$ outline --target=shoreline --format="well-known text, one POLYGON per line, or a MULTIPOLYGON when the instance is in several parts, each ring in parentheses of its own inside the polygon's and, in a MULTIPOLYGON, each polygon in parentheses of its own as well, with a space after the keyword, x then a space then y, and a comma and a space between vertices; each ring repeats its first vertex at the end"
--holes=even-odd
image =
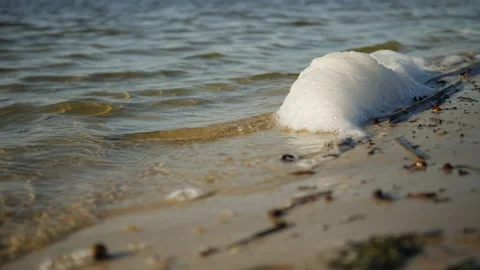
MULTIPOLYGON (((475 163, 480 157, 479 122, 480 74, 464 80, 464 88, 441 104, 438 113, 428 109, 411 116, 409 120, 391 125, 386 123, 366 128, 372 134, 371 141, 359 144, 334 159, 324 161, 318 155, 300 160, 304 165, 313 163, 314 167, 302 166, 303 173, 289 174, 276 186, 264 192, 239 196, 217 195, 163 209, 154 209, 143 212, 109 218, 96 225, 80 230, 61 240, 40 250, 35 251, 5 265, 3 269, 36 269, 48 258, 52 258, 81 249, 87 249, 97 242, 105 243, 111 253, 118 256, 104 262, 89 265, 84 269, 97 269, 104 266, 117 269, 301 269, 306 267, 329 270, 328 263, 348 241, 368 239, 372 235, 420 233, 441 229, 443 237, 440 243, 427 245, 421 253, 407 261, 406 269, 444 269, 451 264, 464 259, 480 260, 480 219, 474 206, 480 203, 479 169, 475 163), (247 244, 234 250, 229 249, 203 258, 198 253, 205 247, 226 247, 231 243, 272 226, 267 216, 269 210, 287 205, 293 196, 328 190, 333 192, 331 201, 320 198, 296 207, 288 213, 284 220, 292 226, 247 244), (424 168, 410 170, 402 168, 417 162, 408 152, 394 143, 394 139, 401 136, 429 156, 424 168), (433 192, 437 197, 449 199, 437 202, 428 198, 408 198, 409 193, 433 192), (372 193, 379 189, 392 196, 393 202, 372 199, 372 193), (453 165, 449 172, 444 170, 445 163, 453 165), (451 253, 441 251, 442 245, 453 251, 451 253), (465 237, 469 238, 469 244, 460 243, 465 237)), ((299 172, 298 167, 290 172, 299 172)))

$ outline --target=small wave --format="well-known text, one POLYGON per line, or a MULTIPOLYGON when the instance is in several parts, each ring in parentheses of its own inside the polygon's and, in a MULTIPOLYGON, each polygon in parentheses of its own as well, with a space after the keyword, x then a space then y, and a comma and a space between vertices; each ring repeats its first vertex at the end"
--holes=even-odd
POLYGON ((177 70, 164 70, 162 71, 158 71, 154 73, 155 76, 174 77, 179 77, 183 76, 188 75, 188 73, 187 71, 177 70))
POLYGON ((322 26, 327 25, 326 21, 319 21, 301 20, 297 20, 295 21, 282 23, 283 25, 287 25, 296 27, 300 27, 317 26, 322 26))
POLYGON ((97 73, 89 75, 86 79, 87 80, 95 81, 107 79, 113 80, 124 79, 150 78, 154 76, 154 74, 152 73, 145 73, 139 72, 128 71, 124 72, 113 72, 97 73))
POLYGON ((225 55, 217 52, 213 52, 211 53, 201 54, 185 57, 185 59, 209 59, 222 58, 227 56, 225 55))
POLYGON ((130 94, 126 91, 120 92, 113 92, 99 91, 96 91, 88 93, 87 92, 86 96, 97 97, 108 97, 108 98, 124 100, 129 99, 131 98, 130 94))
POLYGON ((132 92, 132 94, 141 96, 145 96, 149 97, 154 96, 188 96, 193 94, 194 93, 194 89, 180 88, 174 88, 170 89, 151 89, 139 90, 132 92))
POLYGON ((224 123, 216 124, 204 127, 190 128, 184 128, 169 130, 134 133, 127 134, 116 136, 112 136, 106 139, 116 140, 135 141, 144 141, 153 140, 174 142, 181 143, 185 143, 203 141, 210 141, 228 137, 250 134, 257 131, 270 129, 275 125, 272 117, 272 113, 266 113, 247 118, 224 123))
POLYGON ((194 51, 199 49, 198 47, 190 46, 177 46, 179 47, 174 47, 166 48, 167 51, 172 52, 179 52, 194 51))
POLYGON ((253 80, 267 80, 283 78, 292 78, 296 79, 297 78, 299 74, 297 73, 280 73, 274 72, 272 73, 264 73, 251 76, 249 78, 253 80))
POLYGON ((51 75, 29 76, 22 78, 23 81, 28 82, 62 82, 66 83, 82 81, 95 82, 109 80, 121 80, 138 79, 158 77, 179 77, 188 73, 186 71, 176 70, 163 70, 165 71, 147 72, 140 72, 130 71, 120 72, 116 72, 94 73, 86 76, 56 75, 51 75))
POLYGON ((23 69, 11 68, 6 68, 0 67, 0 73, 4 73, 15 72, 23 69))
POLYGON ((365 53, 372 53, 376 51, 383 50, 389 50, 397 52, 405 48, 405 46, 399 42, 394 40, 392 40, 382 43, 376 44, 369 46, 359 47, 346 50, 349 51, 353 51, 365 53))
POLYGON ((109 48, 109 46, 102 44, 96 43, 91 44, 89 45, 94 48, 101 49, 109 48))
POLYGON ((4 44, 2 45, 14 43, 16 42, 14 40, 3 37, 1 38, 0 39, 0 44, 4 44))
POLYGON ((49 75, 45 75, 41 76, 28 76, 21 79, 25 82, 67 82, 84 81, 86 77, 80 76, 69 76, 49 75))
POLYGON ((200 87, 202 88, 211 91, 229 91, 237 89, 238 87, 237 85, 225 83, 212 83, 208 84, 205 84, 200 87))
POLYGON ((14 22, 4 21, 0 21, 0 28, 20 28, 14 30, 18 30, 20 29, 26 31, 33 31, 46 30, 51 29, 50 27, 40 26, 35 25, 30 23, 20 22, 14 22))
POLYGON ((35 107, 32 105, 28 104, 16 103, 18 104, 14 104, 1 108, 0 109, 0 117, 5 117, 14 115, 20 113, 31 112, 35 107))
POLYGON ((0 90, 15 91, 20 91, 28 89, 26 88, 28 87, 24 84, 18 83, 10 83, 12 84, 8 84, 0 85, 0 90))
POLYGON ((16 52, 10 49, 0 49, 0 54, 9 54, 14 53, 16 52))
POLYGON ((134 79, 146 78, 159 77, 179 77, 188 73, 180 70, 162 70, 164 71, 148 72, 135 72, 131 71, 121 72, 117 72, 97 73, 89 75, 87 78, 88 81, 95 81, 108 79, 111 80, 134 79))
POLYGON ((94 33, 107 36, 129 35, 132 32, 126 30, 110 28, 83 28, 85 29, 73 30, 69 31, 69 34, 82 33, 80 34, 90 33, 94 33))
POLYGON ((37 108, 34 112, 41 113, 50 113, 67 114, 71 114, 85 116, 105 116, 113 112, 117 111, 121 109, 121 107, 103 103, 82 101, 65 101, 67 102, 62 102, 48 105, 37 108))
MULTIPOLYGON (((15 129, 18 128, 18 124, 27 121, 37 118, 37 116, 32 113, 36 107, 30 104, 17 103, 13 103, 15 104, 8 105, 4 107, 0 108, 0 127, 2 128, 7 126, 11 126, 15 129)), ((8 104, 12 102, 7 102, 8 104)), ((11 139, 14 140, 14 138, 11 139)), ((16 135, 11 135, 14 136, 16 135)))
POLYGON ((74 60, 102 60, 104 59, 100 58, 98 54, 94 55, 90 54, 74 53, 75 54, 71 54, 59 56, 59 58, 64 58, 74 60))
POLYGON ((0 21, 0 28, 17 27, 29 27, 32 25, 30 24, 19 22, 12 22, 4 21, 0 21))
POLYGON ((171 99, 163 100, 155 102, 152 102, 150 106, 153 108, 157 108, 157 107, 161 108, 172 107, 187 107, 203 105, 212 103, 212 101, 211 100, 195 98, 174 98, 176 99, 171 99))
MULTIPOLYGON (((45 68, 63 68, 75 66, 75 63, 71 62, 59 62, 61 63, 56 63, 50 64, 43 66, 45 68)), ((42 68, 42 67, 38 67, 41 68, 42 68)))
POLYGON ((241 84, 248 84, 257 81, 265 81, 283 79, 295 79, 298 77, 298 73, 283 73, 273 72, 271 73, 263 73, 254 75, 247 77, 241 78, 237 78, 231 79, 234 81, 241 84))
POLYGON ((149 56, 153 56, 158 55, 161 51, 157 49, 139 50, 141 49, 124 49, 122 50, 108 51, 109 54, 113 54, 130 55, 136 55, 149 56))

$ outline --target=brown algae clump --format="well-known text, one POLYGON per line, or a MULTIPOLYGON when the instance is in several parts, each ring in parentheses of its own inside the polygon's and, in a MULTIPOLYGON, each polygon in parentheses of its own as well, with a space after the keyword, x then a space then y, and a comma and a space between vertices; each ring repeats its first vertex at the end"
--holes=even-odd
POLYGON ((340 252, 336 258, 330 262, 330 266, 334 269, 349 270, 357 269, 362 270, 385 269, 396 269, 400 267, 411 257, 416 255, 421 252, 423 245, 422 237, 418 236, 415 234, 404 234, 397 236, 392 235, 380 236, 375 236, 371 237, 367 240, 360 242, 355 242, 348 244, 348 246, 342 250, 340 252))

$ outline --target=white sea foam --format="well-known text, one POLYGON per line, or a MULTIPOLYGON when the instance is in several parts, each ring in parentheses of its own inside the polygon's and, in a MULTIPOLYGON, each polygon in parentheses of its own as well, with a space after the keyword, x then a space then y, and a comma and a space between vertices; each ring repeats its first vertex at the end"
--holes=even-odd
POLYGON ((373 118, 393 112, 397 109, 411 105, 414 97, 432 94, 436 90, 423 84, 432 75, 425 71, 422 60, 404 55, 391 51, 379 51, 371 54, 352 52, 336 52, 314 59, 310 65, 302 72, 292 86, 280 109, 276 113, 278 125, 297 130, 306 130, 312 132, 334 132, 345 135, 365 135, 362 127, 365 123, 373 118))
POLYGON ((466 57, 459 55, 452 55, 444 58, 441 63, 440 66, 445 67, 449 67, 455 65, 461 64, 466 62, 467 61, 466 57))

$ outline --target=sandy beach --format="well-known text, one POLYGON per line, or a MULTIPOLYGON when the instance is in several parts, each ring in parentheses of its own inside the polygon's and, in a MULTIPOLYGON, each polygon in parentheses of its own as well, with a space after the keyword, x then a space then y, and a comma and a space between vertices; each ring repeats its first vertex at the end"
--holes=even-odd
MULTIPOLYGON (((366 128, 371 135, 370 141, 359 142, 355 146, 331 144, 322 154, 288 153, 302 157, 285 165, 291 168, 274 188, 263 189, 240 195, 222 193, 185 203, 176 203, 171 207, 146 207, 129 214, 108 218, 91 227, 79 231, 47 247, 24 256, 4 266, 4 270, 23 269, 38 269, 43 264, 44 269, 61 269, 57 266, 45 264, 49 259, 53 263, 68 259, 75 252, 87 250, 97 243, 104 243, 109 254, 92 263, 90 255, 76 262, 84 269, 324 269, 352 269, 355 262, 342 256, 341 250, 354 249, 349 243, 356 240, 357 246, 373 237, 403 237, 409 232, 417 244, 415 251, 404 255, 402 248, 396 250, 401 258, 394 260, 391 269, 402 267, 409 269, 461 269, 452 267, 462 266, 466 269, 477 269, 480 258, 480 217, 477 207, 480 203, 480 141, 479 135, 480 111, 480 77, 477 70, 463 79, 463 89, 454 94, 433 111, 431 107, 412 115, 408 120, 394 124, 382 123, 366 128), (395 142, 397 137, 412 144, 415 151, 426 158, 424 162, 395 142), (339 262, 350 260, 351 264, 339 262), (61 259, 62 253, 68 256, 61 259)), ((159 205, 165 200, 159 197, 159 205)))

